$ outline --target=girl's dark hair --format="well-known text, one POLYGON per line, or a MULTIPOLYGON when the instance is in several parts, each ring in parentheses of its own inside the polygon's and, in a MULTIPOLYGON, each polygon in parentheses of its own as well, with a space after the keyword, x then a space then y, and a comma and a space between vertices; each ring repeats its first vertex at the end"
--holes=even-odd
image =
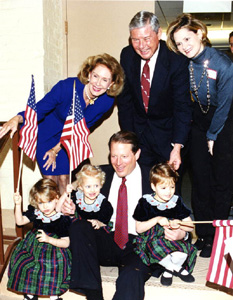
POLYGON ((177 181, 179 176, 177 172, 167 163, 160 163, 155 165, 154 165, 150 171, 150 182, 155 185, 166 180, 173 180, 175 184, 177 181))

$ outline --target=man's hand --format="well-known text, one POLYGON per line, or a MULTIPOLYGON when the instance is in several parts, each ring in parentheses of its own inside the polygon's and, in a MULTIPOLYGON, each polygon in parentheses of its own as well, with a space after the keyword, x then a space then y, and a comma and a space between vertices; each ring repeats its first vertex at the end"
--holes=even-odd
POLYGON ((169 164, 176 170, 178 170, 180 166, 181 162, 181 154, 180 156, 181 146, 183 145, 179 144, 174 144, 173 150, 171 151, 170 155, 169 164))
POLYGON ((185 231, 179 228, 180 229, 172 229, 174 230, 167 228, 169 227, 164 227, 164 230, 165 238, 170 241, 182 240, 185 237, 186 233, 185 231))

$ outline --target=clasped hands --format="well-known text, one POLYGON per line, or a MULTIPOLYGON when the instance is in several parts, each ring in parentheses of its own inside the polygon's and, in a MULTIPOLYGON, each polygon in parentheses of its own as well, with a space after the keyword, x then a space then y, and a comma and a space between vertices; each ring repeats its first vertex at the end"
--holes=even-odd
POLYGON ((164 227, 164 235, 167 240, 172 241, 177 240, 181 240, 185 237, 186 233, 186 231, 180 228, 181 226, 181 220, 176 219, 172 220, 169 220, 165 217, 159 217, 159 219, 157 223, 164 227))
POLYGON ((159 218, 158 223, 159 224, 163 227, 166 227, 172 230, 180 228, 180 226, 181 220, 176 219, 172 220, 169 220, 165 217, 157 217, 159 218))

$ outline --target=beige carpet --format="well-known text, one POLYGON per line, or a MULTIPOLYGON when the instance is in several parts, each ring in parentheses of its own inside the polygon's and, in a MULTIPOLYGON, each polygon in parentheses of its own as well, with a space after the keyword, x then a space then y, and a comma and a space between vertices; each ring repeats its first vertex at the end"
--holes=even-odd
MULTIPOLYGON (((159 299, 156 297, 160 297, 164 299, 180 300, 186 298, 189 300, 233 300, 232 295, 227 294, 226 292, 217 290, 216 287, 208 287, 205 280, 208 269, 209 262, 209 258, 202 258, 198 256, 196 264, 194 270, 193 275, 195 278, 195 282, 190 284, 182 281, 178 278, 174 276, 172 286, 168 287, 162 286, 158 278, 151 278, 146 284, 146 295, 144 300, 150 300, 159 299)), ((115 282, 117 275, 117 268, 109 267, 103 267, 101 271, 102 273, 104 296, 104 300, 111 300, 115 290, 115 282)), ((9 291, 6 288, 7 278, 6 271, 0 286, 0 300, 16 300, 23 299, 22 295, 18 295, 9 291)), ((63 300, 85 300, 85 297, 71 292, 67 292, 62 296, 63 300)), ((39 298, 42 299, 47 299, 45 298, 39 298)))

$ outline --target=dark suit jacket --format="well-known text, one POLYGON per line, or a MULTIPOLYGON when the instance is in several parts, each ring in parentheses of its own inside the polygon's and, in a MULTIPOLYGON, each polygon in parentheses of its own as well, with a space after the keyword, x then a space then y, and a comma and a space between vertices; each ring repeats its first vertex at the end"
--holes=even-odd
POLYGON ((178 55, 168 49, 164 41, 160 41, 160 48, 151 85, 148 113, 146 113, 144 107, 141 93, 140 72, 141 57, 136 53, 131 45, 124 48, 121 54, 121 63, 126 75, 124 90, 118 97, 118 109, 119 123, 122 130, 130 130, 136 133, 139 139, 143 132, 152 132, 151 140, 151 144, 155 143, 159 152, 167 159, 169 159, 171 148, 171 143, 179 143, 184 145, 187 140, 190 128, 192 115, 192 104, 190 96, 188 59, 182 55, 178 55))
MULTIPOLYGON (((105 173, 106 175, 106 179, 104 184, 101 190, 101 192, 107 199, 108 197, 111 185, 115 171, 111 165, 102 165, 101 168, 105 173)), ((142 194, 150 194, 153 192, 150 185, 149 176, 150 168, 145 166, 140 166, 142 175, 142 194)))

